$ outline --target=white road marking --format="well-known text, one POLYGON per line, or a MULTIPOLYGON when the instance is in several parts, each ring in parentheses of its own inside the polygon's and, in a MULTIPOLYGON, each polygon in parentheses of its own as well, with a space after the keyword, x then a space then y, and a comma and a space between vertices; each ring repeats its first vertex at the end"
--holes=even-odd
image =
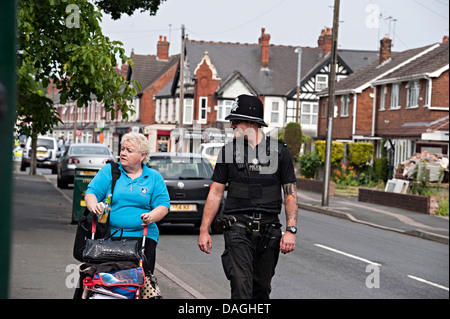
POLYGON ((415 276, 410 275, 406 276, 408 277, 415 280, 431 285, 444 290, 449 291, 449 288, 435 283, 429 281, 415 276))
POLYGON ((333 248, 318 244, 315 244, 315 246, 331 251, 348 257, 365 262, 365 263, 372 264, 378 266, 382 266, 382 265, 371 261, 354 255, 350 254, 347 253, 333 248))

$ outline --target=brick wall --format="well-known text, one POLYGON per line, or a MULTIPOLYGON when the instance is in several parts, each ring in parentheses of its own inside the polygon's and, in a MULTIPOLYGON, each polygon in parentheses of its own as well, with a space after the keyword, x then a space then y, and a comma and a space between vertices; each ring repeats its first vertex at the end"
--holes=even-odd
MULTIPOLYGON (((379 111, 381 86, 377 86, 377 99, 376 132, 380 135, 391 133, 393 129, 400 128, 404 123, 425 122, 431 122, 447 115, 449 111, 431 110, 427 107, 424 107, 426 101, 425 94, 426 80, 420 80, 419 107, 410 109, 406 108, 407 90, 406 86, 409 82, 402 82, 401 89, 401 97, 400 99, 401 105, 400 109, 390 111, 391 85, 387 85, 385 101, 385 111, 379 111)), ((432 97, 431 106, 436 107, 449 107, 449 72, 447 71, 438 78, 432 80, 432 97)))
POLYGON ((141 99, 140 110, 141 124, 155 124, 155 105, 153 97, 156 94, 170 82, 172 81, 175 74, 177 67, 177 63, 164 74, 161 77, 146 88, 142 88, 143 90, 143 94, 141 99))
POLYGON ((359 189, 358 201, 399 208, 411 211, 427 214, 432 214, 434 215, 439 207, 439 196, 423 196, 403 194, 375 190, 363 188, 359 189))
MULTIPOLYGON (((296 186, 298 190, 303 190, 312 192, 321 193, 323 192, 324 182, 320 180, 313 180, 302 178, 297 178, 296 186)), ((329 192, 329 196, 335 196, 335 186, 336 184, 332 181, 330 181, 329 192)))
POLYGON ((213 79, 213 72, 205 60, 197 69, 196 76, 197 80, 195 89, 196 91, 196 100, 194 103, 194 111, 193 115, 195 120, 199 119, 199 110, 200 112, 199 99, 201 97, 208 97, 208 103, 207 105, 210 111, 207 114, 207 122, 212 123, 216 122, 217 116, 217 111, 213 108, 217 103, 215 96, 215 91, 220 84, 220 80, 216 79, 213 79))
POLYGON ((445 107, 449 107, 449 71, 447 70, 438 78, 437 79, 433 79, 432 84, 433 93, 431 104, 433 106, 445 107))

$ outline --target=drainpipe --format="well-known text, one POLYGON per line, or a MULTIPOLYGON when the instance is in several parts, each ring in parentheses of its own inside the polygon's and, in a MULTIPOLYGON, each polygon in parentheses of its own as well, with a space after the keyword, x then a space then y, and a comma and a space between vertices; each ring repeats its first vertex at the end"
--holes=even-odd
POLYGON ((356 131, 356 125, 357 107, 357 94, 355 91, 354 95, 353 104, 353 115, 352 132, 352 140, 354 143, 354 138, 356 131))
POLYGON ((377 88, 375 85, 374 90, 373 107, 372 124, 372 132, 371 136, 375 136, 375 132, 376 114, 376 102, 377 92, 377 88))

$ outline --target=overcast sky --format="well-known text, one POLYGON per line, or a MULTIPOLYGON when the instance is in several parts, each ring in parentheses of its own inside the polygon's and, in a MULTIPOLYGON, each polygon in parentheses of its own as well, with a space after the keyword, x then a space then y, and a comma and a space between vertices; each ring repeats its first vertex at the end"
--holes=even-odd
MULTIPOLYGON (((179 54, 181 46, 181 24, 185 25, 186 34, 190 39, 223 42, 257 43, 263 26, 271 36, 270 43, 278 45, 304 46, 317 47, 317 40, 323 27, 332 27, 334 0, 168 0, 163 2, 155 16, 137 12, 131 16, 124 15, 120 20, 114 21, 108 15, 104 14, 102 23, 103 33, 112 39, 121 41, 128 57, 133 49, 136 54, 156 54, 156 45, 160 35, 165 36, 170 40, 170 55, 179 54)), ((393 51, 401 51, 443 41, 443 36, 449 34, 449 0, 341 0, 340 5, 338 46, 345 49, 378 50, 380 38, 389 35, 393 40, 393 51)))

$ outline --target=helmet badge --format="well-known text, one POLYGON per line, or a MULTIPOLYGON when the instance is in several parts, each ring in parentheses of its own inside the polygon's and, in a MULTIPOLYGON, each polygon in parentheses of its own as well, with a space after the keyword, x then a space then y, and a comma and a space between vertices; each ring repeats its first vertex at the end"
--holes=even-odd
POLYGON ((236 98, 233 102, 231 108, 231 112, 236 112, 236 110, 237 110, 239 106, 238 102, 238 98, 236 98))

